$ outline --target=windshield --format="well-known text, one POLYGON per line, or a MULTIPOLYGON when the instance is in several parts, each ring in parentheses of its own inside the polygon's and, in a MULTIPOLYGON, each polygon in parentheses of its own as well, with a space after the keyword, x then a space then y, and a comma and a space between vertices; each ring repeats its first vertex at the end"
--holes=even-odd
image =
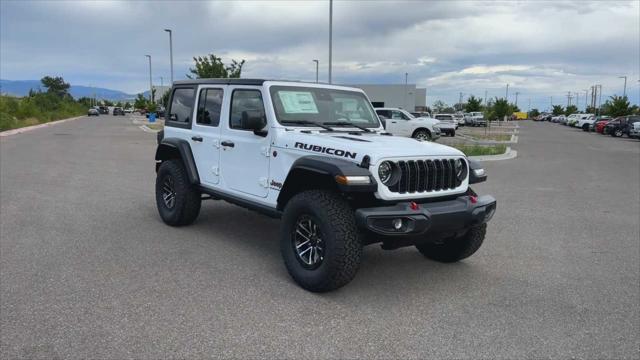
POLYGON ((335 123, 349 123, 355 126, 370 128, 376 128, 380 126, 378 117, 373 110, 367 98, 361 92, 331 89, 293 86, 271 86, 270 92, 277 121, 282 124, 293 123, 300 125, 314 126, 314 124, 335 123))

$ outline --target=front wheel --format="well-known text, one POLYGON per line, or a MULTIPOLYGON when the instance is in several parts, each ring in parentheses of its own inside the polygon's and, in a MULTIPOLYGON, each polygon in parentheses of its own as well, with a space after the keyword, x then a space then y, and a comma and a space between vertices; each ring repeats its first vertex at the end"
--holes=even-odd
POLYGON ((616 130, 612 132, 612 136, 615 137, 622 137, 623 135, 623 131, 619 129, 616 129, 616 130))
POLYGON ((431 135, 428 130, 422 129, 418 129, 413 133, 412 137, 417 140, 422 141, 426 141, 431 140, 431 135))
POLYGON ((347 284, 355 277, 361 261, 362 253, 362 244, 358 235, 354 212, 346 201, 336 193, 323 190, 309 190, 297 194, 288 202, 283 213, 280 246, 285 265, 291 277, 304 289, 314 292, 324 292, 334 290, 347 284))
POLYGON ((479 249, 483 242, 486 234, 486 223, 471 228, 463 235, 456 238, 445 239, 439 243, 426 243, 416 245, 416 248, 426 257, 433 260, 447 263, 460 261, 474 254, 479 249))
POLYGON ((582 127, 583 131, 588 132, 589 130, 589 124, 584 124, 582 127))

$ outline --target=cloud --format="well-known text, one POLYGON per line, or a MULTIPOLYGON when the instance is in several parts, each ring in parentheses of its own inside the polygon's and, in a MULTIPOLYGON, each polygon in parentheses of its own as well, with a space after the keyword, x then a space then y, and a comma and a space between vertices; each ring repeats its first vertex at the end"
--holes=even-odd
MULTIPOLYGON (((628 89, 639 103, 635 82, 640 76, 640 4, 636 1, 503 1, 334 1, 334 30, 333 67, 334 81, 342 83, 402 83, 407 72, 410 82, 427 87, 431 102, 437 98, 449 103, 455 102, 460 94, 503 94, 506 85, 546 105, 549 96, 560 97, 568 91, 580 91, 601 82, 606 95, 622 92, 621 75, 629 75, 628 89)), ((0 1, 0 77, 8 79, 36 79, 48 74, 62 75, 72 83, 107 87, 132 92, 140 91, 148 86, 146 53, 153 56, 154 83, 169 78, 168 36, 162 29, 173 28, 175 73, 177 79, 183 78, 192 62, 192 57, 212 52, 226 59, 247 59, 242 76, 307 80, 315 80, 315 59, 320 59, 320 79, 326 79, 328 64, 328 0, 299 2, 285 1, 180 1, 90 2, 0 1)))

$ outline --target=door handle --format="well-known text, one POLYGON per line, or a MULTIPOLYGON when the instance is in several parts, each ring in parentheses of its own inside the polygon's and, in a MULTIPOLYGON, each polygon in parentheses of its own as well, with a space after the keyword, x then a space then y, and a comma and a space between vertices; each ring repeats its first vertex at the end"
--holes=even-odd
POLYGON ((203 138, 198 136, 193 136, 191 139, 194 141, 198 142, 202 142, 203 140, 203 138))
POLYGON ((390 122, 393 123, 394 123, 394 124, 398 122, 394 121, 390 122))
POLYGON ((222 146, 227 147, 232 147, 232 148, 236 145, 233 142, 229 141, 222 141, 221 144, 222 146))

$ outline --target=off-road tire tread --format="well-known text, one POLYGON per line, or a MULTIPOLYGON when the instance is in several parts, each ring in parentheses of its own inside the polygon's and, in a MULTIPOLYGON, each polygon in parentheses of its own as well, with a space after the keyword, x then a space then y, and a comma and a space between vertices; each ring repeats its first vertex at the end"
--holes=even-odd
POLYGON ((485 223, 478 226, 473 227, 468 230, 466 234, 458 238, 445 240, 443 244, 436 244, 428 243, 416 245, 416 248, 426 257, 436 261, 448 263, 460 261, 474 254, 482 245, 485 237, 487 224, 485 223))
POLYGON ((162 162, 158 170, 158 175, 156 181, 156 199, 158 208, 163 221, 167 224, 173 226, 184 226, 193 223, 198 216, 201 208, 201 193, 190 183, 184 166, 180 160, 169 160, 162 162), (176 193, 176 200, 177 214, 171 218, 168 218, 162 215, 161 207, 164 206, 158 188, 161 185, 162 173, 166 171, 172 174, 174 181, 174 185, 176 193))
MULTIPOLYGON (((301 287, 313 292, 325 292, 337 289, 349 283, 355 276, 360 266, 362 255, 362 245, 356 224, 354 211, 344 199, 334 192, 325 190, 308 190, 295 195, 288 203, 283 215, 282 228, 281 250, 285 259, 285 264, 288 272, 301 287), (291 216, 297 218, 297 214, 288 213, 290 206, 299 202, 319 210, 329 217, 328 222, 332 225, 333 237, 335 243, 333 256, 325 257, 325 261, 331 261, 321 265, 328 266, 329 275, 318 282, 307 282, 297 274, 298 268, 296 263, 291 264, 286 261, 284 251, 291 251, 289 232, 285 218, 291 216)), ((322 229, 326 239, 326 229, 322 229)))

